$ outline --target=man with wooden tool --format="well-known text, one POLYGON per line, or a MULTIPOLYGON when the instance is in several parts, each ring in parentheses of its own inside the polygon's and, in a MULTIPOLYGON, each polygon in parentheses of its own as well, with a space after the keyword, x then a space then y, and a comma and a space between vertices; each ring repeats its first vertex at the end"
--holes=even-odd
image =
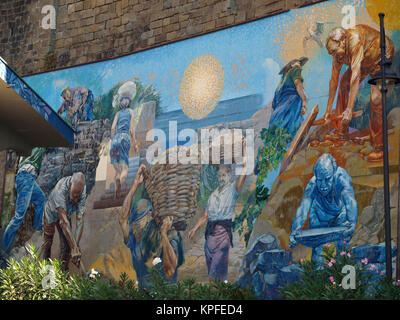
POLYGON ((40 252, 40 256, 44 259, 50 259, 51 251, 55 229, 57 228, 60 239, 60 252, 62 263, 62 268, 67 271, 70 259, 78 267, 80 266, 81 252, 79 244, 83 229, 83 217, 86 206, 86 192, 85 177, 83 173, 78 172, 70 176, 60 179, 50 194, 46 202, 43 217, 43 243, 40 252), (76 212, 76 217, 77 225, 75 235, 72 233, 71 216, 76 212))
MULTIPOLYGON (((336 28, 332 30, 327 39, 326 46, 329 54, 333 56, 332 65, 332 72, 329 87, 329 95, 326 112, 324 116, 324 125, 328 125, 332 123, 332 127, 336 130, 326 138, 329 140, 342 139, 346 139, 348 135, 349 125, 352 118, 357 115, 353 111, 361 81, 365 79, 368 75, 372 76, 380 70, 380 62, 381 58, 380 49, 380 32, 366 25, 357 25, 351 29, 336 28), (336 94, 339 83, 340 72, 344 64, 349 67, 341 78, 337 100, 336 109, 332 112, 332 107, 336 94)), ((382 105, 381 93, 377 86, 372 85, 370 95, 370 125, 369 127, 371 144, 374 149, 368 156, 368 161, 381 161, 383 157, 382 105)), ((392 60, 394 53, 394 49, 393 42, 387 37, 387 59, 392 60)))

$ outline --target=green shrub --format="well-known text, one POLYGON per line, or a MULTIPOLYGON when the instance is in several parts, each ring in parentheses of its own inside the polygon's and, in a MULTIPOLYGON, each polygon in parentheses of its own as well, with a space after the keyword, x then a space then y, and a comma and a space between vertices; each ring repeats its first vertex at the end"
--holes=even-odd
POLYGON ((152 279, 152 286, 148 288, 140 288, 123 272, 118 283, 104 277, 92 274, 85 276, 72 275, 62 270, 60 260, 43 260, 39 259, 37 250, 33 247, 27 247, 30 257, 23 257, 19 261, 9 258, 6 269, 0 269, 0 300, 127 300, 131 299, 136 300, 188 300, 234 300, 257 299, 249 290, 244 290, 233 284, 217 281, 212 284, 197 284, 193 279, 185 280, 175 283, 167 283, 156 268, 151 269, 152 279), (49 273, 45 268, 54 267, 54 282, 52 288, 45 289, 42 282, 49 273))

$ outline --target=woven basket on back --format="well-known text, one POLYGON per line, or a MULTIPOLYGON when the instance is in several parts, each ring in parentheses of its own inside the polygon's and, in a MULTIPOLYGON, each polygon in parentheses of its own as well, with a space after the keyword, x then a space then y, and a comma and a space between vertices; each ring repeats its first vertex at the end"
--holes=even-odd
POLYGON ((183 146, 178 148, 170 149, 165 152, 166 160, 165 164, 157 162, 145 171, 144 178, 144 183, 152 204, 153 208, 152 212, 154 217, 160 218, 166 216, 174 216, 174 223, 181 222, 185 222, 189 219, 194 216, 197 208, 197 196, 200 182, 201 168, 201 164, 182 164, 177 161, 169 161, 169 153, 172 151, 183 150, 183 146))

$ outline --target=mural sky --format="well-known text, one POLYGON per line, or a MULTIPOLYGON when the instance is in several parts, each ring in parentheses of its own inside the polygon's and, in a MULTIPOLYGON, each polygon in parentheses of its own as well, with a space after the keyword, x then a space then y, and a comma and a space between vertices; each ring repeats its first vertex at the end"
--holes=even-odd
MULTIPOLYGON (((278 71, 290 60, 302 56, 312 57, 304 69, 303 75, 306 80, 304 86, 311 105, 319 104, 320 108, 319 116, 324 114, 327 100, 327 89, 331 70, 325 66, 330 65, 332 59, 324 48, 315 46, 306 52, 299 45, 302 37, 296 40, 295 33, 303 34, 301 28, 306 28, 308 23, 317 21, 328 22, 325 32, 339 25, 340 17, 345 18, 341 10, 342 6, 350 5, 356 8, 356 23, 376 24, 369 16, 362 0, 342 1, 304 8, 301 15, 295 10, 270 18, 175 43, 116 59, 100 62, 101 67, 97 64, 90 64, 75 68, 70 68, 49 73, 24 78, 56 111, 62 103, 60 92, 64 86, 77 87, 81 86, 91 88, 95 98, 107 92, 117 83, 137 76, 145 85, 153 84, 160 95, 162 109, 167 112, 179 109, 179 85, 185 70, 192 60, 199 56, 206 54, 214 55, 221 62, 225 75, 225 82, 221 100, 229 99, 252 94, 262 94, 264 98, 264 106, 272 100, 275 89, 279 81, 278 71)), ((392 34, 388 29, 389 34, 394 41, 400 38, 400 34, 397 30, 392 34)))

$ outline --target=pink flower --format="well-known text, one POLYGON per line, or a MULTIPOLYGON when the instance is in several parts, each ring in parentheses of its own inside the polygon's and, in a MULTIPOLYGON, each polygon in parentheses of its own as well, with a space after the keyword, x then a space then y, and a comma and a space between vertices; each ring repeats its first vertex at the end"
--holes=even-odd
POLYGON ((361 260, 362 263, 366 265, 368 264, 368 260, 369 259, 365 258, 361 260))
POLYGON ((333 245, 330 243, 326 243, 324 246, 324 247, 329 248, 333 245))
POLYGON ((335 259, 331 259, 331 261, 329 261, 333 264, 337 262, 336 261, 335 259))
POLYGON ((333 276, 330 276, 329 279, 331 283, 335 283, 334 278, 333 276))
POLYGON ((339 284, 339 287, 343 286, 341 285, 343 284, 339 284))
POLYGON ((347 256, 350 257, 351 257, 350 253, 347 253, 347 256))
POLYGON ((340 252, 340 256, 346 255, 346 253, 347 252, 344 251, 340 252))
POLYGON ((372 270, 376 269, 376 266, 373 264, 370 265, 370 270, 372 270))
POLYGON ((346 244, 346 241, 343 241, 344 244, 346 244))
POLYGON ((328 264, 329 267, 332 267, 333 265, 330 261, 328 264))
POLYGON ((385 272, 381 271, 380 275, 384 275, 384 273, 385 272))

